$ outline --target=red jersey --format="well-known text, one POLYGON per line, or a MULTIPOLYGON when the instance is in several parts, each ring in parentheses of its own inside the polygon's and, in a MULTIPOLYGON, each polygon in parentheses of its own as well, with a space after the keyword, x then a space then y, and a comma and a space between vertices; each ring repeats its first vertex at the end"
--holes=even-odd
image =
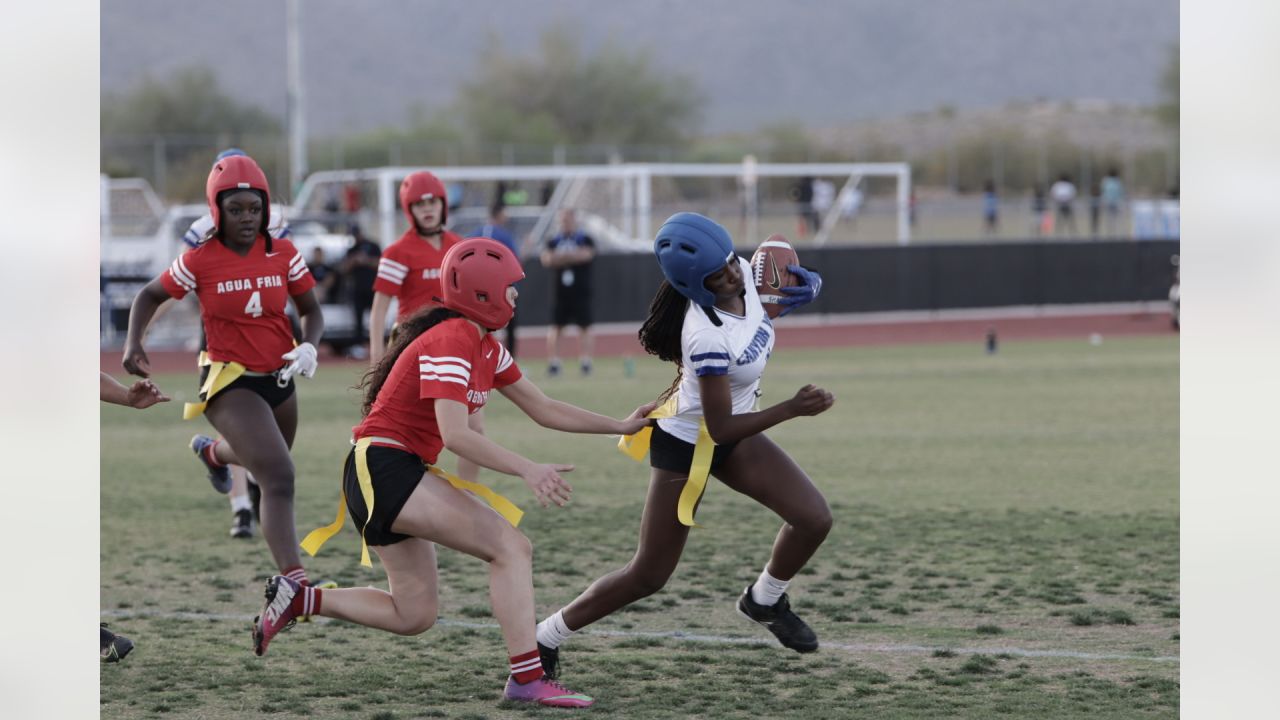
POLYGON ((161 283, 172 297, 179 299, 194 291, 200 302, 209 358, 216 362, 235 361, 256 372, 273 372, 287 363, 280 357, 295 347, 291 324, 285 312, 289 297, 304 293, 316 284, 302 256, 289 240, 275 239, 270 255, 265 252, 265 243, 260 236, 246 257, 242 257, 218 241, 207 242, 180 255, 160 277, 161 283))
POLYGON ((441 247, 438 251, 430 243, 419 236, 415 229, 411 228, 384 251, 381 257, 374 286, 375 291, 398 298, 397 322, 401 322, 414 312, 425 305, 434 303, 433 298, 441 297, 440 269, 444 256, 448 249, 463 239, 448 230, 441 232, 441 247))
POLYGON ((480 338, 478 329, 464 318, 451 318, 429 329, 408 345, 397 359, 378 394, 368 415, 353 430, 353 438, 382 437, 398 441, 428 464, 435 464, 443 444, 435 414, 434 399, 450 399, 466 404, 470 413, 475 413, 486 403, 491 390, 504 387, 518 381, 522 373, 507 350, 490 333, 480 338))

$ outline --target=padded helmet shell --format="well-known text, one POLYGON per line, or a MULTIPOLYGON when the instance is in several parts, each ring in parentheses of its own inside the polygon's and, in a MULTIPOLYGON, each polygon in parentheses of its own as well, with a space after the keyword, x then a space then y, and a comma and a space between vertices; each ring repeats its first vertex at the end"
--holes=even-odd
POLYGON ((491 330, 499 329, 511 321, 515 308, 507 301, 506 289, 525 276, 520 262, 504 244, 488 238, 468 238, 450 248, 444 256, 441 267, 442 305, 457 312, 491 330))
POLYGON ((261 233, 269 238, 270 198, 269 188, 265 174, 254 160, 248 156, 242 154, 229 156, 218 160, 214 163, 206 183, 206 196, 214 228, 220 228, 220 210, 218 204, 218 195, 225 190, 248 189, 261 191, 263 204, 261 233))
POLYGON ((434 197, 440 199, 442 204, 440 224, 442 228, 447 221, 448 207, 447 192, 444 183, 433 173, 426 171, 420 171, 411 174, 405 178, 400 185, 399 194, 400 203, 409 223, 410 228, 416 228, 416 222, 409 207, 415 202, 434 197))
POLYGON ((654 251, 665 277, 676 290, 696 304, 706 307, 714 306, 715 295, 704 286, 706 278, 725 267, 734 254, 732 239, 725 228, 711 219, 697 213, 681 212, 669 217, 658 230, 654 244, 654 251))

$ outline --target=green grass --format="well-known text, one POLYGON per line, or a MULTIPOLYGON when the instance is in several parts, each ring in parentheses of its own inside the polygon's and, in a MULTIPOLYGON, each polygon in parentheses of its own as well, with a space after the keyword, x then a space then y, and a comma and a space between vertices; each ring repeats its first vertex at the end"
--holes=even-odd
MULTIPOLYGON (((985 356, 978 344, 776 352, 766 377, 765 402, 774 403, 808 381, 832 389, 838 402, 828 414, 788 422, 769 432, 808 472, 832 504, 836 524, 825 545, 791 587, 792 602, 828 647, 804 657, 770 644, 711 644, 647 635, 672 631, 741 638, 764 637, 733 612, 733 599, 763 566, 779 523, 769 512, 712 481, 680 569, 663 592, 598 623, 564 647, 564 672, 569 684, 598 696, 594 715, 635 718, 802 716, 813 717, 1177 717, 1179 663, 1152 659, 1179 655, 1177 340, 1155 339, 1006 343, 997 356, 985 356), (1025 655, 1019 651, 1079 653, 1082 657, 1025 655)), ((488 609, 486 573, 482 562, 445 549, 440 552, 441 625, 410 639, 334 621, 301 625, 275 642, 267 658, 252 656, 246 618, 259 611, 262 579, 272 571, 263 542, 230 539, 227 501, 213 493, 185 444, 193 432, 208 432, 206 421, 181 422, 175 406, 144 412, 102 407, 102 606, 113 627, 138 642, 126 662, 101 668, 103 717, 300 717, 333 718, 522 717, 539 711, 500 704, 506 657, 488 609)), ((598 576, 625 563, 634 546, 649 470, 616 452, 610 439, 559 434, 533 426, 502 398, 488 408, 489 435, 539 461, 575 463, 573 504, 561 510, 539 509, 517 479, 487 474, 484 479, 528 511, 522 528, 533 541, 539 617, 559 608, 598 576)), ((331 521, 337 506, 340 466, 357 413, 356 367, 329 365, 299 387, 304 416, 295 449, 299 534, 331 521)), ((595 377, 543 381, 539 363, 526 368, 551 396, 620 416, 668 385, 671 368, 644 358, 627 379, 620 360, 600 360, 595 377)), ((358 539, 349 526, 307 565, 312 575, 386 587, 383 572, 358 566, 358 539)), ((192 394, 194 374, 156 378, 170 394, 192 394)))

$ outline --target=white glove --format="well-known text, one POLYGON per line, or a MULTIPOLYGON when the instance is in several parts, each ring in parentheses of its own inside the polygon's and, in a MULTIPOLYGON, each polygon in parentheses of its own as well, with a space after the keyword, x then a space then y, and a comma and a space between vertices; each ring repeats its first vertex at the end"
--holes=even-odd
POLYGON ((314 375, 318 365, 316 348, 307 341, 295 347, 292 351, 282 355, 283 359, 291 362, 280 371, 279 378, 280 383, 286 383, 297 374, 311 379, 314 375))

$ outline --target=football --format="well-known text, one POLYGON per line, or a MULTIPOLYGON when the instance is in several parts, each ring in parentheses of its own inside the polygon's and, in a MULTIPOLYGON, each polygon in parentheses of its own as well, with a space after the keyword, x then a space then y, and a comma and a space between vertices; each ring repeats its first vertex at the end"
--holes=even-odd
POLYGON ((778 302, 787 296, 780 289, 799 284, 798 278, 787 269, 787 265, 798 265, 799 261, 797 253, 785 237, 779 234, 773 234, 760 245, 751 258, 753 281, 763 307, 770 318, 776 318, 786 308, 778 302))

